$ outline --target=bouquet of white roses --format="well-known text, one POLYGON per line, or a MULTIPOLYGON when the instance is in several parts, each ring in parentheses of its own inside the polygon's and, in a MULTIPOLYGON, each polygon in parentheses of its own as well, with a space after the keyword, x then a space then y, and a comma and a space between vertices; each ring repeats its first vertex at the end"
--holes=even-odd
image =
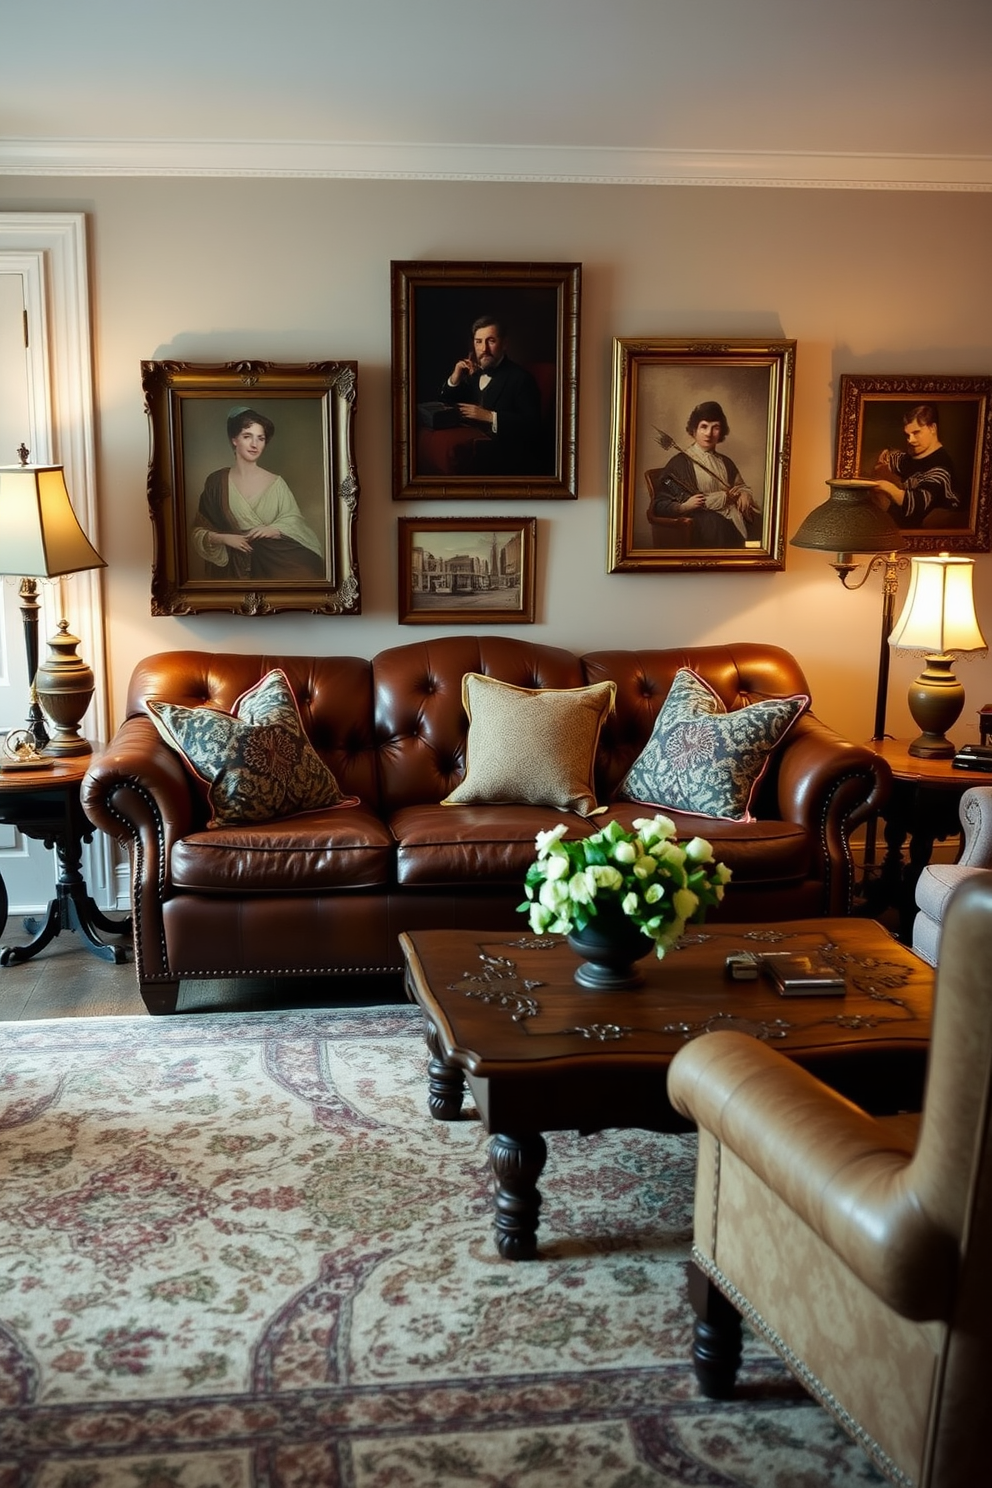
POLYGON ((707 909, 721 902, 732 870, 714 860, 712 846, 697 836, 683 845, 678 842, 673 821, 661 814, 634 820, 634 832, 626 831, 614 819, 590 837, 566 841, 568 829, 564 823, 536 835, 537 857, 525 876, 526 901, 517 908, 528 915, 533 932, 567 934, 582 930, 603 911, 623 914, 654 942, 659 959, 679 939, 689 921, 703 921, 707 909))

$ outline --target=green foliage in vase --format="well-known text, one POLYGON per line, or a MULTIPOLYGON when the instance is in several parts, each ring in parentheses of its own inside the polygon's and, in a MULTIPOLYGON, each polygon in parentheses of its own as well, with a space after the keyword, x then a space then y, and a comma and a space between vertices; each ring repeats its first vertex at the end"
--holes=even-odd
POLYGON ((524 884, 526 899, 517 909, 528 914, 531 928, 536 934, 580 932, 599 915, 621 912, 654 942, 659 959, 680 938, 689 922, 702 922, 708 909, 721 901, 732 870, 715 861, 711 844, 700 836, 680 845, 673 821, 661 814, 634 820, 634 831, 625 831, 615 819, 589 837, 567 839, 568 827, 563 823, 536 836, 537 856, 527 871, 524 884))

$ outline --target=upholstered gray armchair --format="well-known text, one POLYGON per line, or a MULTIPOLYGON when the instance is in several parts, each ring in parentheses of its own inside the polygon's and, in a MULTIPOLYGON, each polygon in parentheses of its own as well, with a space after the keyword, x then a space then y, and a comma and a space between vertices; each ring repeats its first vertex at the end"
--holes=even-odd
POLYGON ((699 1124, 699 1149, 690 1294, 696 1314, 694 1361, 703 1393, 717 1398, 731 1394, 741 1350, 741 1316, 773 1345, 796 1376, 862 1446, 883 1473, 904 1488, 971 1488, 989 1482, 988 1413, 992 1339, 992 1102, 992 999, 989 995, 989 947, 992 943, 992 873, 979 873, 957 887, 945 915, 923 1115, 876 1120, 767 1046, 741 1032, 704 1035, 679 1050, 669 1070, 669 1096, 675 1108, 699 1124))
POLYGON ((914 921, 912 942, 914 951, 934 967, 937 963, 942 921, 949 897, 955 887, 978 870, 992 869, 992 785, 969 788, 961 797, 959 811, 963 837, 963 849, 955 864, 932 864, 924 869, 917 882, 915 894, 918 913, 914 921))

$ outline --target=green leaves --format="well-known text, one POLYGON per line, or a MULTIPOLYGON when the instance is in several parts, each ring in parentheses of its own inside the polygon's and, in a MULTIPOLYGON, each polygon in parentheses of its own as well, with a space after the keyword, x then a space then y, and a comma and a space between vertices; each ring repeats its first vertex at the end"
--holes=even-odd
POLYGON ((654 940, 659 958, 681 936, 688 921, 702 921, 707 909, 719 904, 731 875, 728 868, 715 862, 711 845, 697 836, 684 847, 678 844, 675 827, 670 819, 660 814, 634 821, 634 831, 627 831, 614 818, 591 836, 569 840, 565 823, 536 836, 537 857, 527 870, 524 883, 526 899, 517 910, 528 914, 533 932, 565 934, 585 928, 604 908, 619 910, 654 940))

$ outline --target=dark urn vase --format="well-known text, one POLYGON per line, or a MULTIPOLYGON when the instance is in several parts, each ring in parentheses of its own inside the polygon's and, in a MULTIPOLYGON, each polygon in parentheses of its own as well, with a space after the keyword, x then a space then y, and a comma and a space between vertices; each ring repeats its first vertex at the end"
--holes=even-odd
POLYGON ((583 930, 570 933, 567 938, 570 948, 584 959, 574 973, 574 979, 580 986, 595 990, 616 991, 636 988, 644 982, 644 973, 634 964, 655 950, 654 941, 643 933, 618 907, 601 911, 583 930))

